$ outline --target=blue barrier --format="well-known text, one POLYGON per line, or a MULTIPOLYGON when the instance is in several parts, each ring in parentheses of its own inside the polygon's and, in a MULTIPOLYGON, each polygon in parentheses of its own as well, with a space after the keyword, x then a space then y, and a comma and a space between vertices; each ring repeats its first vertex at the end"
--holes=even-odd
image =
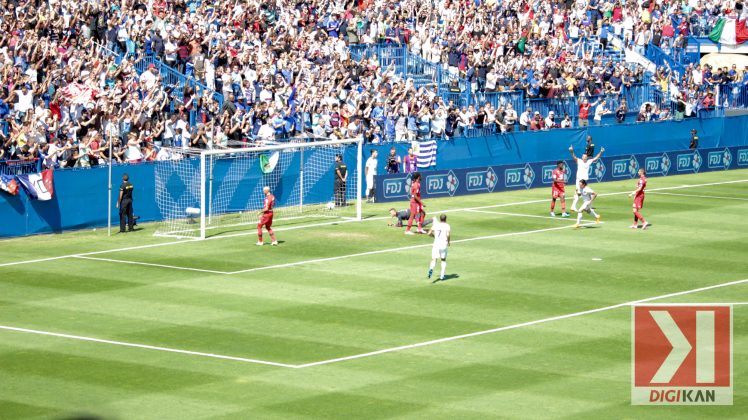
MULTIPOLYGON (((705 149, 643 154, 622 155, 602 158, 591 165, 590 180, 596 182, 623 180, 635 178, 640 167, 646 168, 648 177, 662 176, 744 168, 748 168, 748 146, 737 146, 705 149)), ((421 191, 423 199, 533 188, 549 187, 552 183, 552 172, 557 166, 557 161, 547 161, 521 164, 473 167, 466 169, 453 169, 424 172, 421 191)), ((376 181, 377 201, 386 202, 407 200, 410 190, 412 174, 389 174, 378 177, 376 181)), ((576 165, 570 158, 565 161, 570 174, 576 165)), ((569 178, 570 183, 577 181, 569 178)))
MULTIPOLYGON (((586 129, 557 129, 541 132, 513 133, 472 138, 462 138, 446 141, 438 140, 437 165, 434 170, 461 170, 458 168, 524 167, 524 162, 551 162, 569 158, 568 148, 571 144, 579 154, 583 150, 587 134, 592 135, 598 147, 606 147, 606 156, 636 157, 638 164, 645 164, 644 159, 659 156, 673 150, 682 150, 688 147, 691 128, 697 128, 700 138, 700 146, 710 151, 699 151, 707 166, 713 157, 710 153, 728 148, 732 161, 730 167, 748 167, 748 116, 722 118, 687 119, 682 122, 670 122, 638 124, 621 124, 614 127, 592 126, 586 129), (734 153, 737 146, 742 152, 734 153)), ((0 191, 0 237, 17 236, 106 225, 107 216, 107 167, 95 167, 88 169, 55 170, 55 197, 49 201, 33 201, 22 191, 15 197, 0 191)), ((156 203, 155 169, 161 162, 130 165, 117 165, 113 167, 115 190, 123 173, 127 172, 135 186, 135 210, 144 222, 162 219, 156 203)), ((379 174, 385 173, 385 160, 392 146, 400 157, 406 153, 410 143, 365 145, 364 156, 368 156, 371 149, 379 150, 379 174)), ((355 162, 356 147, 349 147, 343 155, 346 162, 355 162)), ((606 172, 620 173, 611 162, 605 159, 606 172)), ((504 173, 494 172, 502 178, 504 173)), ((534 167, 535 176, 540 172, 534 167)), ((668 173, 677 172, 677 167, 668 173)), ((677 158, 670 161, 677 163, 677 158)))

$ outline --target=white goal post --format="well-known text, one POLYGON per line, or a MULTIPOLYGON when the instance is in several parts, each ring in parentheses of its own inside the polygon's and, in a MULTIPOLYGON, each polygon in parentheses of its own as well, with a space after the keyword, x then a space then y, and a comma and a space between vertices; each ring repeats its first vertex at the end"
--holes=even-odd
POLYGON ((274 224, 302 223, 311 218, 341 218, 362 220, 363 141, 359 139, 335 140, 294 139, 276 144, 244 148, 212 150, 193 150, 171 149, 171 160, 157 162, 155 177, 156 200, 163 219, 154 235, 171 237, 200 239, 240 229, 257 223, 264 201, 263 187, 268 186, 276 198, 274 224), (347 182, 341 185, 335 182, 336 156, 341 154, 343 162, 347 167, 347 182))

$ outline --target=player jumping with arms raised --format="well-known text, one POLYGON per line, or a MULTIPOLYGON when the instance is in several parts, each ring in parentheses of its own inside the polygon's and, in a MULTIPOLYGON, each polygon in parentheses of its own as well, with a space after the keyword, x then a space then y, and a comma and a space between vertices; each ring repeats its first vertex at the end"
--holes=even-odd
POLYGON ((640 168, 638 172, 640 178, 637 184, 637 189, 628 195, 629 197, 634 196, 634 200, 632 208, 634 220, 634 223, 629 227, 637 230, 639 221, 643 222, 642 229, 646 229, 649 225, 641 214, 640 210, 642 209, 645 196, 645 190, 647 182, 646 176, 646 172, 644 168, 640 168))
POLYGON ((421 184, 420 186, 421 174, 418 172, 414 172, 411 179, 412 180, 410 193, 411 197, 410 202, 410 216, 405 233, 407 235, 411 235, 415 234, 411 230, 414 218, 415 218, 417 213, 421 215, 417 222, 418 233, 426 234, 422 227, 423 220, 425 220, 426 213, 425 212, 425 205, 421 199, 421 184))
POLYGON ((583 180, 587 181, 589 178, 589 170, 592 164, 600 158, 605 149, 602 147, 600 151, 594 158, 590 159, 587 154, 583 154, 581 158, 577 158, 573 151, 573 147, 569 146, 569 150, 573 159, 575 160, 577 165, 576 182, 576 193, 572 205, 572 211, 577 211, 577 204, 578 200, 581 195, 580 181, 583 180))
POLYGON ((565 192, 565 175, 567 171, 565 167, 565 163, 562 161, 557 161, 557 168, 552 171, 552 177, 553 181, 552 186, 552 199, 550 209, 550 214, 553 218, 556 215, 554 210, 557 198, 560 200, 562 211, 562 217, 569 217, 569 215, 566 211, 565 192))
POLYGON ((594 217, 596 223, 600 223, 600 215, 598 215, 592 207, 592 203, 597 196, 597 193, 592 190, 587 184, 587 181, 583 179, 584 180, 579 181, 579 185, 581 188, 581 195, 583 202, 582 206, 578 209, 577 222, 574 228, 579 228, 581 221, 584 211, 588 213, 594 217))
POLYGON ((450 244, 450 226, 446 223, 447 217, 445 214, 441 214, 439 218, 440 222, 436 222, 436 218, 434 218, 434 223, 428 233, 429 235, 434 237, 434 241, 432 249, 432 256, 428 273, 428 278, 431 279, 437 260, 441 259, 441 272, 439 280, 444 280, 446 266, 447 250, 450 244))
POLYGON ((257 225, 258 241, 256 245, 261 246, 264 244, 263 239, 263 225, 267 230, 272 240, 271 244, 275 246, 279 245, 272 229, 273 215, 273 209, 275 202, 275 198, 271 192, 269 186, 264 186, 263 191, 265 196, 263 209, 259 213, 260 218, 257 225))

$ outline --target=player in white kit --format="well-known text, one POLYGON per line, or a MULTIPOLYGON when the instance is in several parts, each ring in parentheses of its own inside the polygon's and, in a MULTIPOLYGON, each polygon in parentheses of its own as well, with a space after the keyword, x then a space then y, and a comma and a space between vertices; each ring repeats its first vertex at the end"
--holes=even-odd
POLYGON ((581 180, 579 183, 581 187, 581 195, 583 202, 582 206, 579 209, 577 216, 577 222, 574 228, 579 228, 584 211, 588 213, 595 218, 595 222, 598 223, 600 222, 600 215, 596 213, 592 206, 593 200, 597 197, 597 193, 592 190, 587 184, 587 180, 581 180))
POLYGON ((367 159, 365 167, 366 183, 366 192, 367 202, 375 202, 375 178, 377 174, 377 168, 378 162, 377 158, 378 154, 377 150, 371 150, 371 156, 367 159))
POLYGON ((438 280, 444 280, 446 265, 447 251, 450 244, 450 226, 446 223, 447 217, 444 213, 439 216, 439 222, 436 222, 435 218, 432 226, 428 233, 429 235, 434 237, 434 241, 432 249, 432 255, 428 273, 429 280, 432 276, 437 260, 441 259, 441 274, 438 280))
POLYGON ((581 158, 577 158, 572 147, 570 145, 569 150, 573 158, 576 162, 577 166, 576 181, 576 193, 571 207, 572 211, 577 211, 577 204, 581 194, 580 181, 589 179, 589 170, 592 164, 600 158, 605 149, 602 147, 600 151, 594 158, 590 159, 587 154, 583 154, 581 158))

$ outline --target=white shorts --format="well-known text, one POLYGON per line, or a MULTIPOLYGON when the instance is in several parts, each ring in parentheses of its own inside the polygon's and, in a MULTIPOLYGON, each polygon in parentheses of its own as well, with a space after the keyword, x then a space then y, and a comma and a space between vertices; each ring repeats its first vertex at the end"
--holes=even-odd
POLYGON ((432 259, 446 259, 447 257, 447 248, 440 249, 440 248, 436 247, 432 248, 432 259))

